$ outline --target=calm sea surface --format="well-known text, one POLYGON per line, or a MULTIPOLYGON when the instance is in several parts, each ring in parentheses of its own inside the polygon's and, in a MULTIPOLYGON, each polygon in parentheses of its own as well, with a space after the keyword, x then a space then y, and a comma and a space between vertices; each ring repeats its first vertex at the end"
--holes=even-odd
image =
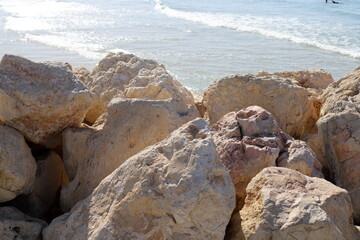
POLYGON ((141 57, 154 59, 163 64, 175 75, 178 80, 194 91, 202 91, 213 81, 228 75, 238 73, 255 73, 262 70, 273 72, 278 71, 321 68, 329 72, 337 79, 360 66, 360 0, 338 0, 341 4, 326 3, 322 0, 162 0, 30 0, 0 0, 0 55, 7 53, 19 54, 34 60, 48 60, 67 61, 75 67, 83 66, 92 69, 101 58, 111 51, 124 51, 136 54, 141 57))

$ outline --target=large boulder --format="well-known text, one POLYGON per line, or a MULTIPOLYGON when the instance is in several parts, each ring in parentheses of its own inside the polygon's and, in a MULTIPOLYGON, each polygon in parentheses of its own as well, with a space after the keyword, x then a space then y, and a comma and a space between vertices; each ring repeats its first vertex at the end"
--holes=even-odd
POLYGON ((293 239, 324 240, 337 240, 360 239, 359 232, 353 224, 351 201, 347 191, 336 186, 324 179, 309 177, 291 169, 283 168, 269 167, 260 172, 257 176, 252 179, 247 188, 247 195, 243 209, 240 211, 241 219, 241 226, 238 226, 244 234, 246 239, 253 240, 263 240, 270 239, 274 240, 293 239))
POLYGON ((203 101, 207 111, 205 115, 211 123, 215 123, 223 116, 229 112, 234 111, 238 111, 252 105, 257 105, 262 107, 271 112, 277 120, 280 127, 287 133, 295 138, 299 138, 309 133, 316 133, 316 122, 319 116, 320 106, 317 101, 313 101, 308 97, 309 93, 306 89, 300 86, 289 79, 284 78, 274 75, 269 75, 258 77, 251 75, 233 75, 224 78, 216 82, 207 88, 204 94, 203 101))
POLYGON ((27 195, 22 195, 18 197, 9 203, 31 217, 39 218, 43 219, 49 212, 49 211, 53 206, 60 191, 61 186, 64 186, 68 181, 61 158, 60 159, 59 155, 52 151, 48 151, 36 155, 37 165, 36 178, 33 191, 27 195))
POLYGON ((20 194, 27 194, 31 192, 34 186, 36 170, 37 169, 35 160, 32 155, 30 149, 27 145, 23 136, 18 131, 6 126, 0 126, 0 202, 5 202, 13 199, 20 194))
POLYGON ((86 85, 97 97, 93 106, 86 116, 86 120, 90 123, 94 123, 97 118, 102 114, 106 112, 106 106, 114 97, 135 98, 158 100, 175 99, 185 104, 194 105, 194 101, 191 93, 170 75, 167 71, 164 66, 159 64, 155 60, 142 59, 132 54, 120 53, 110 53, 103 59, 99 63, 90 74, 86 69, 76 69, 76 75, 85 82, 86 85))
POLYGON ((330 177, 337 185, 348 190, 351 197, 354 210, 355 221, 360 224, 360 133, 360 68, 359 68, 338 81, 333 83, 324 91, 323 96, 324 101, 321 113, 321 117, 317 123, 325 160, 326 160, 330 170, 330 177))
POLYGON ((85 87, 72 73, 66 64, 54 62, 37 63, 18 56, 9 55, 5 55, 0 64, 0 122, 19 130, 28 140, 37 144, 45 142, 68 126, 76 126, 82 122, 92 102, 92 98, 90 93, 85 87))
POLYGON ((101 181, 104 178, 118 167, 127 159, 140 151, 146 147, 164 139, 173 131, 187 122, 200 116, 194 106, 190 106, 174 100, 163 101, 134 99, 126 99, 116 98, 108 105, 108 113, 104 116, 103 123, 92 128, 75 129, 71 128, 66 129, 63 134, 63 156, 65 168, 67 170, 71 182, 62 189, 61 196, 61 204, 64 211, 69 210, 76 202, 87 197, 101 181))
POLYGON ((27 216, 15 208, 11 207, 0 207, 0 232, 1 240, 42 240, 42 232, 43 228, 48 225, 44 221, 27 216))
POLYGON ((172 133, 168 138, 142 151, 129 159, 101 182, 88 198, 76 204, 70 212, 55 219, 43 232, 44 240, 113 239, 135 239, 139 240, 152 239, 215 239, 224 239, 225 229, 235 205, 235 191, 229 175, 219 159, 206 122, 201 118, 188 123, 172 133))
POLYGON ((246 194, 246 187, 250 180, 260 172, 264 168, 271 166, 281 166, 294 169, 310 176, 323 177, 321 170, 321 165, 316 159, 312 151, 303 141, 295 140, 281 130, 272 114, 260 107, 256 106, 251 106, 236 112, 230 112, 212 126, 212 132, 217 149, 221 160, 229 171, 237 192, 237 208, 241 210, 246 194))

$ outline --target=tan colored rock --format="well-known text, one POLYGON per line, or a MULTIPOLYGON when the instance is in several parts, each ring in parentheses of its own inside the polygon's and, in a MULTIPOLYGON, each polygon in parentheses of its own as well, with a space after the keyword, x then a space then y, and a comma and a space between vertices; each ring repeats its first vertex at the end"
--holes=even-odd
POLYGON ((5 202, 13 199, 20 194, 27 194, 31 192, 34 186, 36 169, 36 163, 31 153, 30 149, 27 145, 23 136, 18 131, 6 126, 0 126, 0 202, 5 202))
POLYGON ((0 64, 0 99, 2 104, 0 106, 0 118, 5 124, 19 130, 30 142, 39 143, 45 142, 68 126, 76 126, 81 123, 92 102, 91 94, 85 87, 71 72, 65 64, 53 62, 37 63, 18 56, 9 55, 5 55, 0 64))
POLYGON ((263 72, 258 73, 257 76, 261 76, 274 75, 284 78, 286 78, 290 79, 300 86, 306 88, 321 89, 325 89, 330 84, 334 82, 333 76, 325 71, 321 69, 314 69, 312 70, 288 71, 282 72, 277 72, 273 73, 263 72))
POLYGON ((20 196, 13 201, 12 201, 11 205, 17 208, 29 216, 39 218, 43 218, 49 211, 53 205, 55 201, 60 188, 68 182, 68 179, 61 159, 55 152, 49 151, 36 156, 37 163, 37 167, 36 178, 33 191, 28 195, 20 196))
POLYGON ((42 229, 48 225, 44 221, 34 218, 29 217, 15 208, 11 207, 0 207, 0 232, 1 240, 42 240, 42 229))
POLYGON ((264 168, 271 166, 284 166, 301 172, 310 176, 323 177, 321 171, 321 164, 317 161, 310 148, 303 141, 295 140, 281 130, 272 114, 260 107, 256 106, 250 106, 236 113, 232 112, 228 113, 219 121, 212 126, 212 132, 217 149, 221 160, 229 171, 237 192, 237 209, 241 209, 246 196, 246 187, 250 180, 260 172, 264 168))
POLYGON ((127 159, 146 147, 164 139, 168 134, 187 122, 199 116, 195 107, 186 105, 176 101, 165 101, 130 99, 114 99, 109 105, 104 124, 91 129, 71 129, 65 130, 63 136, 64 146, 63 155, 65 168, 69 175, 71 183, 64 187, 61 193, 61 203, 64 210, 70 209, 76 202, 87 197, 100 182, 104 178, 118 167, 127 159))
POLYGON ((211 123, 214 123, 227 113, 233 111, 238 111, 252 105, 258 105, 271 112, 275 117, 281 129, 295 138, 299 138, 309 133, 315 133, 317 130, 315 124, 318 118, 319 107, 313 102, 308 99, 308 91, 289 80, 276 76, 255 77, 254 75, 233 75, 224 78, 214 83, 205 91, 204 95, 203 102, 207 110, 205 116, 209 119, 211 123))
POLYGON ((324 91, 323 96, 324 101, 321 113, 321 117, 317 123, 320 137, 324 151, 324 158, 329 166, 331 179, 339 186, 348 190, 352 200, 353 205, 355 222, 360 224, 360 133, 360 69, 358 69, 338 81, 333 83, 324 91))
POLYGON ((342 189, 323 179, 306 176, 294 170, 283 168, 270 167, 265 169, 252 179, 247 188, 247 195, 244 206, 240 213, 242 221, 241 227, 246 239, 252 240, 262 240, 271 239, 275 240, 292 239, 325 240, 335 240, 360 239, 359 233, 353 224, 351 203, 350 198, 346 190, 342 189))
POLYGON ((224 238, 225 229, 235 205, 235 191, 229 175, 219 159, 206 122, 201 118, 188 123, 172 133, 168 138, 142 151, 129 159, 101 182, 88 198, 75 205, 71 212, 54 219, 50 225, 43 232, 44 240, 115 239, 135 239, 139 240, 152 239, 206 239, 219 240, 224 238))
POLYGON ((195 105, 201 116, 201 117, 205 117, 204 116, 206 112, 206 108, 203 103, 203 94, 195 94, 197 93, 193 94, 194 98, 195 105))
POLYGON ((84 77, 87 87, 98 96, 93 107, 89 112, 86 118, 88 122, 93 123, 101 114, 105 113, 107 104, 115 97, 136 98, 156 100, 161 100, 174 99, 185 104, 194 105, 194 101, 191 93, 170 75, 167 71, 164 66, 159 64, 153 60, 142 59, 132 54, 118 53, 111 53, 99 62, 98 66, 94 69, 90 75, 85 75, 87 74, 83 69, 80 75, 84 77))

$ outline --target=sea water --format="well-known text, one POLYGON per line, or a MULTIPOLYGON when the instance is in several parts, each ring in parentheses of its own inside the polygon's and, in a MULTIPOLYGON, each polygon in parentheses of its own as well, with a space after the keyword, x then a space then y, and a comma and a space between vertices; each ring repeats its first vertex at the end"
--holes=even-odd
POLYGON ((110 52, 122 51, 136 54, 141 57, 153 59, 164 65, 177 79, 193 91, 202 91, 214 81, 230 74, 256 73, 262 70, 269 72, 321 68, 331 73, 336 80, 360 66, 360 0, 338 0, 340 4, 325 3, 325 0, 170 0, 13 0, 0 0, 0 55, 11 53, 21 55, 34 60, 46 60, 67 61, 75 67, 83 66, 92 69, 100 59, 110 52))

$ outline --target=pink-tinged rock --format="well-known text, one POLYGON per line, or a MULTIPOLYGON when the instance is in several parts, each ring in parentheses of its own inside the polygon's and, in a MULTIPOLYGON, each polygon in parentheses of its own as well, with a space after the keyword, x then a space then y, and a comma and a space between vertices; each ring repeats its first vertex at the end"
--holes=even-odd
POLYGON ((51 62, 37 63, 18 56, 6 55, 2 58, 0 65, 0 122, 19 130, 29 141, 39 144, 45 142, 68 126, 76 126, 82 122, 86 114, 92 103, 92 98, 91 94, 85 87, 72 73, 66 64, 51 62))
POLYGON ((209 119, 210 123, 215 123, 223 116, 229 112, 234 111, 236 112, 246 107, 255 105, 260 106, 269 111, 275 116, 280 127, 288 134, 296 138, 300 138, 310 133, 317 133, 316 122, 319 117, 320 105, 318 99, 311 99, 308 90, 288 79, 273 75, 269 75, 260 77, 248 74, 249 75, 234 75, 226 77, 214 83, 204 92, 203 103, 206 109, 205 118, 209 119))
POLYGON ((303 142, 292 138, 281 130, 272 114, 260 107, 256 106, 251 106, 236 113, 232 112, 228 113, 220 120, 212 126, 212 132, 214 139, 220 158, 224 165, 228 168, 237 192, 237 208, 241 209, 243 203, 246 195, 245 189, 250 180, 264 168, 271 166, 285 166, 299 171, 310 176, 315 176, 322 177, 321 169, 321 165, 316 159, 310 148, 303 142))

